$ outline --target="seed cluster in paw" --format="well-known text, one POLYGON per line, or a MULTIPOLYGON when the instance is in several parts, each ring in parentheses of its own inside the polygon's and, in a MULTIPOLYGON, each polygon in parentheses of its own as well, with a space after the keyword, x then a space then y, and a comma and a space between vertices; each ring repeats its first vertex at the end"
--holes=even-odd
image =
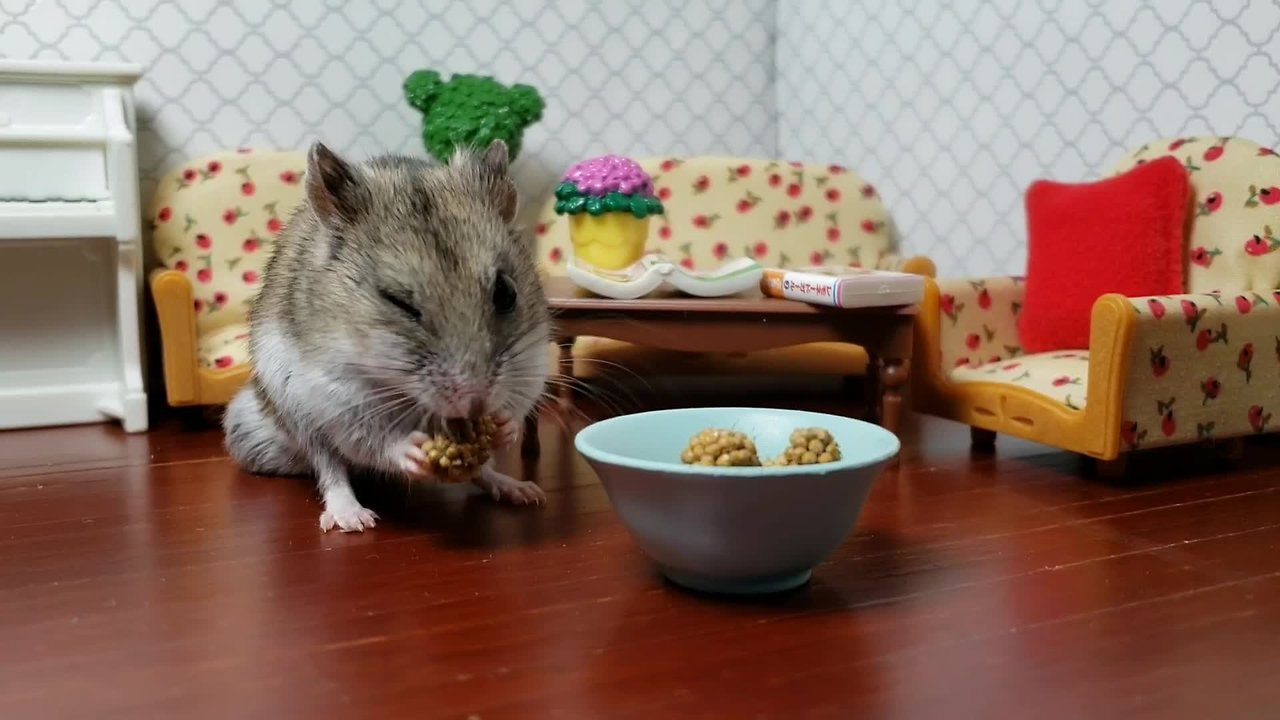
POLYGON ((738 467, 761 466, 768 467, 819 464, 837 461, 842 457, 839 446, 830 432, 822 428, 806 427, 792 431, 787 448, 775 458, 760 460, 754 441, 744 433, 734 430, 711 428, 703 430, 693 436, 681 454, 683 464, 725 467, 738 467))
POLYGON ((421 446, 426 458, 424 469, 434 476, 446 482, 467 482, 477 477, 482 466, 489 460, 497 434, 497 425, 492 418, 486 417, 479 420, 451 420, 447 422, 445 431, 434 435, 421 446))

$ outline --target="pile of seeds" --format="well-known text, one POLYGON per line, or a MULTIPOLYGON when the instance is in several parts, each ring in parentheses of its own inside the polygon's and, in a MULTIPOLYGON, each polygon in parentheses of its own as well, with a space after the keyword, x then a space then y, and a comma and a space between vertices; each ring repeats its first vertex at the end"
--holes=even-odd
POLYGON ((791 434, 788 447, 776 458, 761 461, 753 441, 744 433, 732 430, 713 428, 705 429, 693 436, 681 454, 681 459, 684 464, 722 467, 807 465, 834 462, 841 458, 840 449, 830 432, 821 428, 811 427, 797 429, 791 434))
POLYGON ((742 432, 720 429, 706 429, 693 436, 681 456, 683 463, 711 466, 760 466, 754 443, 742 432))
POLYGON ((833 462, 841 458, 839 447, 829 431, 821 428, 812 427, 797 429, 790 435, 788 447, 776 459, 763 462, 766 466, 804 465, 833 462))

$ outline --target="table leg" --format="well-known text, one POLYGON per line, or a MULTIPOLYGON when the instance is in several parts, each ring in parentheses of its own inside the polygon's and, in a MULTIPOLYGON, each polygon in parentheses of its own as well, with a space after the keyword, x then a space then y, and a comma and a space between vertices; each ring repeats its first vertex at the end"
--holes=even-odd
POLYGON ((868 422, 879 423, 881 419, 881 393, 880 370, 880 360, 874 353, 869 353, 864 374, 865 379, 864 396, 865 411, 864 416, 868 422))
POLYGON ((572 350, 577 337, 559 337, 557 341, 559 352, 559 364, 558 371, 563 378, 557 391, 561 412, 567 415, 573 403, 573 392, 576 382, 574 374, 574 364, 572 350))
POLYGON ((881 425, 888 430, 896 435, 899 431, 901 420, 903 400, 902 391, 908 382, 909 363, 902 358, 894 357, 886 357, 882 359, 879 374, 880 385, 881 425))
POLYGON ((536 406, 525 419, 521 445, 521 453, 522 457, 531 458, 538 457, 540 453, 539 422, 539 411, 536 406))
MULTIPOLYGON (((553 371, 553 376, 558 376, 563 381, 558 384, 556 395, 560 413, 567 415, 572 403, 572 387, 574 383, 572 348, 576 338, 572 337, 557 337, 555 341, 558 348, 558 365, 553 371)), ((539 421, 540 411, 536 405, 525 419, 521 447, 521 455, 529 459, 540 455, 539 421)))
POLYGON ((143 275, 140 241, 117 242, 117 334, 121 379, 120 388, 111 399, 110 414, 118 414, 126 433, 140 433, 149 428, 148 410, 143 377, 139 304, 142 290, 141 279, 143 275))

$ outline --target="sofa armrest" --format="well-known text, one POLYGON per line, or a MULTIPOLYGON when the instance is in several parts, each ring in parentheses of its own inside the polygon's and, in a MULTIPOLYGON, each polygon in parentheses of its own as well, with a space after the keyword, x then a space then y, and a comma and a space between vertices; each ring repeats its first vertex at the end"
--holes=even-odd
POLYGON ((1025 289, 1021 278, 1007 277, 992 277, 979 279, 946 279, 937 281, 937 304, 930 312, 938 323, 939 366, 944 372, 961 365, 976 365, 1014 357, 1023 354, 1018 335, 1017 319, 1022 307, 1025 289))
POLYGON ((948 398, 952 387, 948 373, 957 366, 1008 358, 1022 354, 1017 331, 1017 317, 1021 310, 1024 294, 1022 278, 992 277, 981 279, 926 279, 925 293, 915 322, 912 378, 915 407, 920 411, 954 418, 954 403, 948 398))
POLYGON ((936 267, 932 260, 925 256, 905 256, 895 253, 887 252, 880 255, 875 264, 875 269, 903 272, 920 275, 931 278, 936 277, 936 267))
POLYGON ((162 348, 162 362, 167 396, 170 406, 195 405, 199 400, 198 386, 197 337, 192 286, 189 277, 178 271, 160 268, 150 274, 149 282, 157 314, 162 348))
POLYGON ((1091 348, 1090 403, 1094 403, 1094 374, 1118 378, 1114 401, 1119 408, 1119 449, 1127 450, 1271 432, 1279 426, 1272 418, 1280 409, 1280 292, 1237 294, 1198 294, 1126 298, 1115 294, 1102 297, 1095 306, 1095 322, 1106 305, 1110 314, 1124 312, 1131 318, 1110 344, 1095 334, 1091 348))

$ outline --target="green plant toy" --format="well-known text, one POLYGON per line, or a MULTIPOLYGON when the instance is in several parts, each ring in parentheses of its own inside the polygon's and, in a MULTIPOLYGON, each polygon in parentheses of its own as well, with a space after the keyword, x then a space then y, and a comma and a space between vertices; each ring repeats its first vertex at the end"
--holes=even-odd
POLYGON ((466 145, 485 149, 494 139, 506 142, 512 161, 519 155, 523 131, 541 118, 545 103, 536 89, 528 85, 518 84, 507 87, 489 77, 467 74, 456 74, 446 81, 434 70, 418 70, 410 74, 403 84, 405 96, 410 106, 423 113, 423 138, 426 149, 437 160, 446 161, 458 145, 466 145))

